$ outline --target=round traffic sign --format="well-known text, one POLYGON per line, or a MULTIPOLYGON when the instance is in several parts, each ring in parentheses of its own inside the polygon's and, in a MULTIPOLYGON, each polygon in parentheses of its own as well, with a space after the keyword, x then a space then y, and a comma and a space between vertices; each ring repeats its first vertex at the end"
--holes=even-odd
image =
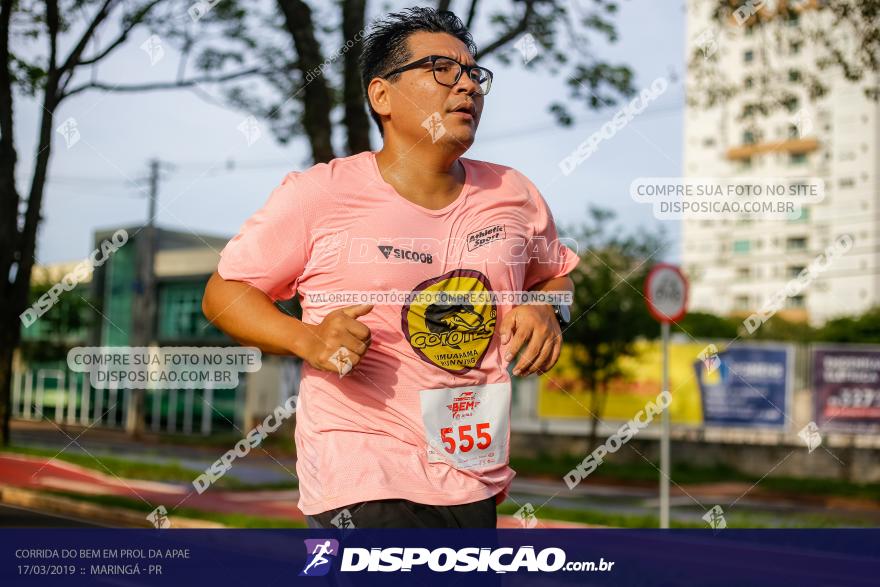
POLYGON ((648 309, 656 320, 663 322, 676 322, 685 316, 688 297, 688 282, 678 267, 670 264, 660 263, 651 268, 645 282, 645 294, 648 304, 648 309))

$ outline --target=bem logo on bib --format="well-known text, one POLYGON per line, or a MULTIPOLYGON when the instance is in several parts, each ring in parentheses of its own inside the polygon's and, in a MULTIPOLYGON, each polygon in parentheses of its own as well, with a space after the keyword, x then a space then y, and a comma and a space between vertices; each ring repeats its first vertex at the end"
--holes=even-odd
POLYGON ((453 420, 455 420, 472 415, 473 412, 480 403, 480 401, 476 399, 474 390, 471 390, 462 392, 459 396, 453 398, 452 403, 446 406, 451 412, 453 420))
POLYGON ((496 309, 490 296, 492 291, 488 278, 481 272, 469 269, 457 269, 419 283, 413 290, 412 302, 402 308, 402 329, 412 347, 423 360, 451 373, 460 374, 479 367, 494 334, 496 321, 496 309))

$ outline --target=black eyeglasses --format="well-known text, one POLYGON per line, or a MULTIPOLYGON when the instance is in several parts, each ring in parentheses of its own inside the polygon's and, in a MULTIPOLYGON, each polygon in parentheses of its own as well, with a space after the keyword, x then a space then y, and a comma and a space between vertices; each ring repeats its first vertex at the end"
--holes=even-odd
POLYGON ((427 63, 431 63, 435 81, 443 86, 453 87, 459 80, 463 71, 467 72, 468 77, 478 85, 478 94, 483 95, 488 93, 492 83, 493 75, 491 71, 483 67, 462 64, 451 58, 443 56, 431 55, 418 60, 386 73, 383 78, 409 70, 417 68, 427 63))

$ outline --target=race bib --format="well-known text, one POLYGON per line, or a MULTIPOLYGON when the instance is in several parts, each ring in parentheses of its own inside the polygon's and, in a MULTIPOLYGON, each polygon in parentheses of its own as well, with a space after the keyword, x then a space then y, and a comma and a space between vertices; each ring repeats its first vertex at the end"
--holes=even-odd
POLYGON ((420 390, 420 403, 427 445, 428 463, 444 462, 457 469, 476 469, 485 468, 507 463, 508 454, 509 424, 511 388, 509 382, 482 385, 420 390))

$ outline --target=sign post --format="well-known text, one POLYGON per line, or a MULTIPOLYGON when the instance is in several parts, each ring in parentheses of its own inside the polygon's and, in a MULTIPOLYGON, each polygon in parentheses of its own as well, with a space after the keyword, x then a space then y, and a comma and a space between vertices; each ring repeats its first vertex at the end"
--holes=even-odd
MULTIPOLYGON (((688 297, 688 283, 679 268, 670 264, 660 263, 651 268, 645 283, 645 295, 650 314, 661 323, 662 341, 662 378, 661 385, 662 391, 669 393, 669 349, 670 323, 678 321, 685 316, 688 297)), ((660 456, 660 528, 669 528, 669 490, 670 468, 670 420, 668 405, 661 417, 662 426, 660 456)))

